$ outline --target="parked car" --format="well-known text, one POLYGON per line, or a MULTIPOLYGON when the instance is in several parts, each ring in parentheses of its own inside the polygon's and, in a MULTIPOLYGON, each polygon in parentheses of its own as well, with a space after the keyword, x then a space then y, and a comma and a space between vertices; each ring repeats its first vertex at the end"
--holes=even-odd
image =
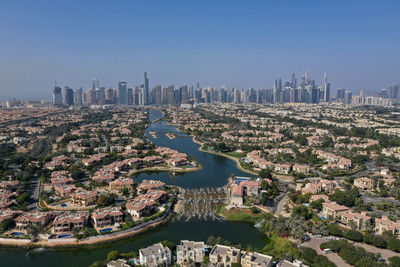
POLYGON ((328 254, 332 252, 332 250, 328 248, 327 248, 323 250, 324 254, 328 254))

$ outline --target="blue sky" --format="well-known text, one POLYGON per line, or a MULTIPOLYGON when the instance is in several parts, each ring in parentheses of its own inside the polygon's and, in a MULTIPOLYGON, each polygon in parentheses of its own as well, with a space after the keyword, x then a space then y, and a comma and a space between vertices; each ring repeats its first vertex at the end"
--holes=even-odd
POLYGON ((271 86, 274 78, 282 77, 286 81, 294 71, 298 77, 308 68, 312 77, 321 82, 324 72, 328 72, 328 78, 334 88, 346 88, 358 93, 361 89, 372 92, 400 81, 400 1, 352 1, 348 0, 322 1, 256 1, 215 0, 211 1, 179 1, 175 0, 151 1, 33 1, 1 0, 0 5, 0 99, 6 99, 13 96, 25 99, 51 99, 51 87, 56 79, 61 86, 67 85, 75 89, 81 86, 86 90, 90 85, 92 77, 98 77, 102 86, 116 87, 119 80, 127 81, 130 86, 143 83, 143 72, 147 70, 150 80, 150 86, 174 84, 195 84, 199 81, 201 86, 219 86, 223 84, 243 88, 255 88, 271 86))

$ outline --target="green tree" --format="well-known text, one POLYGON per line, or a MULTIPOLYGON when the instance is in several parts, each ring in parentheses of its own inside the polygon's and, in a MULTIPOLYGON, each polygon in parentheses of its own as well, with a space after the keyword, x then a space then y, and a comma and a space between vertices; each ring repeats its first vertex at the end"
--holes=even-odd
POLYGON ((292 212, 292 216, 297 216, 302 218, 306 220, 310 219, 312 216, 312 212, 306 207, 302 205, 294 207, 292 212))
POLYGON ((322 255, 317 255, 314 259, 314 261, 312 266, 319 267, 334 267, 336 266, 333 262, 329 261, 329 260, 326 256, 322 255))
POLYGON ((328 224, 328 230, 330 235, 341 237, 343 236, 343 232, 341 228, 336 224, 335 224, 331 223, 333 224, 328 224))
POLYGON ((314 249, 307 247, 303 247, 299 250, 301 251, 301 256, 307 263, 312 264, 314 261, 314 259, 317 255, 316 251, 314 249))
POLYGON ((208 245, 214 246, 216 243, 216 238, 213 236, 209 236, 206 242, 208 245))
POLYGON ((319 200, 314 201, 310 203, 309 207, 312 209, 317 209, 315 210, 321 211, 322 209, 322 204, 324 201, 323 199, 319 199, 319 200))
POLYGON ((389 261, 393 267, 396 266, 400 266, 400 257, 396 256, 395 256, 388 258, 389 261))
MULTIPOLYGON (((269 169, 263 169, 259 172, 259 176, 264 179, 272 179, 272 171, 269 169)), ((261 186, 263 189, 263 182, 268 183, 267 181, 262 181, 261 186)))
POLYGON ((119 256, 119 252, 115 250, 111 251, 107 254, 107 262, 114 261, 112 260, 117 260, 119 256))
POLYGON ((35 223, 31 223, 28 227, 28 230, 27 231, 29 235, 30 235, 32 240, 35 240, 39 234, 40 234, 43 229, 44 228, 40 225, 35 223))
POLYGON ((172 249, 174 248, 174 244, 173 242, 168 240, 163 240, 165 241, 161 241, 161 243, 164 247, 168 247, 168 248, 172 249))
POLYGON ((344 233, 344 237, 350 240, 359 242, 363 240, 363 236, 361 232, 354 230, 349 230, 344 233))
POLYGON ((1 231, 5 231, 10 229, 14 227, 15 226, 15 222, 14 219, 10 218, 11 219, 6 219, 0 222, 0 227, 1 231))

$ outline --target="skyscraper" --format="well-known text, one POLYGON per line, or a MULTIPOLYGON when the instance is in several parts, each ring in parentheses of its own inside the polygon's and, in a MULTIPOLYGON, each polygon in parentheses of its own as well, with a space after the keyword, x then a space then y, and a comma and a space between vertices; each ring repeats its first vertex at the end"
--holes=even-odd
POLYGON ((65 86, 64 89, 64 103, 67 105, 73 105, 74 103, 73 90, 67 86, 65 86))
POLYGON ((107 104, 113 104, 114 102, 114 92, 112 88, 107 88, 105 91, 105 99, 107 104))
POLYGON ((324 76, 324 102, 330 102, 330 83, 327 82, 327 73, 325 73, 324 76))
POLYGON ((62 96, 61 87, 59 87, 57 86, 57 82, 55 82, 55 87, 53 87, 53 105, 58 106, 62 105, 63 101, 62 96))
POLYGON ((150 103, 149 86, 149 81, 147 77, 147 72, 144 72, 144 103, 142 104, 146 105, 150 103))
POLYGON ((128 88, 127 93, 127 104, 129 105, 133 105, 133 90, 132 88, 128 88))
POLYGON ((92 78, 92 89, 95 89, 99 87, 99 80, 96 78, 92 78))
POLYGON ((125 82, 119 82, 118 85, 118 104, 122 105, 126 105, 127 103, 127 99, 126 101, 127 95, 127 83, 125 82))
POLYGON ((346 90, 344 94, 344 104, 347 105, 351 104, 352 100, 352 95, 351 91, 346 90))
POLYGON ((187 104, 188 102, 188 89, 187 85, 184 85, 180 87, 180 103, 183 104, 187 104))
POLYGON ((88 89, 87 94, 87 101, 89 105, 96 105, 97 103, 96 94, 94 89, 93 88, 89 88, 91 89, 88 89))
POLYGON ((84 105, 83 104, 83 92, 82 88, 77 89, 74 93, 74 104, 80 106, 84 105))
POLYGON ((342 101, 344 100, 345 92, 347 90, 343 89, 339 89, 341 88, 337 89, 337 99, 341 101, 342 101))
POLYGON ((175 101, 174 97, 175 99, 174 85, 169 85, 167 89, 167 104, 170 105, 176 104, 175 103, 175 101))
POLYGON ((157 85, 154 89, 154 104, 157 105, 162 105, 162 90, 161 85, 157 85))

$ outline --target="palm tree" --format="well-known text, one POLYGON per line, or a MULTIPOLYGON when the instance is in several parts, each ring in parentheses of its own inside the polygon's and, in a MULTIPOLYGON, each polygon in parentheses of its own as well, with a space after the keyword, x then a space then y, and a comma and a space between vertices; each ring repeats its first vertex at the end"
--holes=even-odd
POLYGON ((30 224, 27 231, 30 236, 32 241, 36 240, 37 237, 43 229, 43 227, 39 224, 34 223, 30 224))

